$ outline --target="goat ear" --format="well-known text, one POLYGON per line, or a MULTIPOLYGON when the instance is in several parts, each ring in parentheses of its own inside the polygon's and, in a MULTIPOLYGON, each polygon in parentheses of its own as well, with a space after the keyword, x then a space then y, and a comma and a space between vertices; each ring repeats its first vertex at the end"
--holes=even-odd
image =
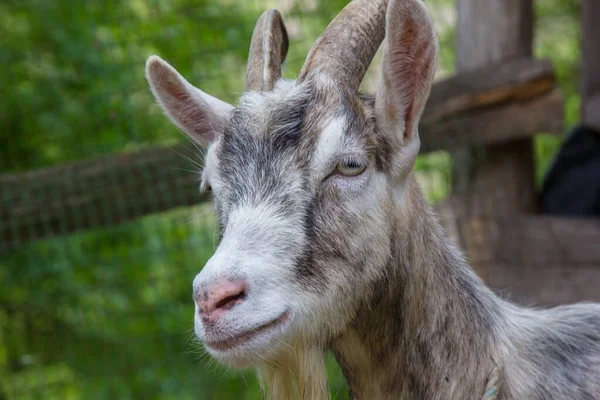
POLYGON ((223 129, 233 106, 203 92, 189 83, 169 64, 157 56, 149 56, 146 65, 146 78, 149 83, 152 92, 161 108, 174 124, 186 133, 190 138, 204 147, 208 146, 223 129))
POLYGON ((411 142, 415 143, 418 153, 418 123, 430 91, 435 72, 438 52, 438 44, 433 24, 422 0, 391 0, 388 6, 386 17, 386 36, 387 42, 383 57, 382 73, 376 98, 376 110, 378 126, 388 135, 393 136, 392 142, 404 147, 411 142))

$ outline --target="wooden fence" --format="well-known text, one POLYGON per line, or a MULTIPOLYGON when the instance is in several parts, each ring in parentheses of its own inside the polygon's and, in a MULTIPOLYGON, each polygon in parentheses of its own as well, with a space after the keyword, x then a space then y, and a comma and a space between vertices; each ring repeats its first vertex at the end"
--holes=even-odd
MULTIPOLYGON (((522 303, 552 305, 587 300, 600 301, 600 219, 565 218, 539 215, 537 196, 534 183, 535 171, 532 139, 525 134, 509 136, 505 133, 499 143, 486 143, 485 157, 473 157, 473 163, 457 162, 453 174, 453 196, 438 207, 447 228, 462 247, 478 272, 492 288, 498 289, 505 295, 522 303)), ((531 56, 533 36, 533 0, 506 0, 502 1, 458 0, 457 47, 457 69, 459 74, 500 62, 509 62, 517 58, 531 56)), ((597 73, 600 69, 600 35, 596 17, 600 17, 600 7, 597 0, 583 0, 583 16, 582 20, 583 44, 582 92, 583 104, 582 124, 590 124, 600 131, 600 87, 597 73)), ((513 125, 511 119, 520 113, 516 111, 497 120, 493 124, 529 133, 529 123, 526 118, 513 125)), ((548 118, 554 118, 553 106, 548 104, 536 111, 548 118)), ((455 160, 462 161, 474 149, 466 147, 453 155, 455 160)), ((526 113, 526 106, 518 103, 514 106, 526 113)), ((491 125, 480 129, 495 130, 491 125)))

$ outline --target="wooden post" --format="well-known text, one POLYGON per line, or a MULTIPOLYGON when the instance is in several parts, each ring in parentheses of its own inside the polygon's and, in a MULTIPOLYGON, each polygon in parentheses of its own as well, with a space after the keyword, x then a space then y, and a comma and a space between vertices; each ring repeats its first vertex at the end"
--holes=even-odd
POLYGON ((582 124, 600 131, 600 22, 600 1, 596 0, 582 0, 582 59, 581 72, 582 124))
MULTIPOLYGON (((504 215, 535 211, 536 205, 533 147, 532 139, 520 139, 503 144, 484 146, 477 148, 472 147, 454 154, 453 161, 453 196, 460 199, 465 212, 471 215, 504 215)), ((457 72, 459 73, 490 64, 531 56, 532 52, 533 20, 533 9, 532 0, 503 0, 499 1, 465 0, 458 0, 457 45, 457 72)))

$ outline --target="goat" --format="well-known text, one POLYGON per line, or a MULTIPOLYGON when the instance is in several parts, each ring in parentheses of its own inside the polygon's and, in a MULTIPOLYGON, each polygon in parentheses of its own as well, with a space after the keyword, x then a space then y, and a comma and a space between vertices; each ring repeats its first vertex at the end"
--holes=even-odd
POLYGON ((500 379, 498 400, 600 399, 600 304, 580 304, 545 310, 522 308, 497 297, 468 266, 459 250, 447 238, 434 213, 425 202, 411 172, 419 150, 418 124, 431 88, 438 55, 438 40, 424 4, 419 0, 353 0, 336 17, 313 46, 296 81, 281 80, 281 66, 288 50, 288 39, 281 16, 275 9, 264 13, 258 21, 251 40, 245 91, 235 108, 194 87, 162 59, 151 55, 145 67, 151 90, 167 116, 194 141, 207 148, 200 189, 211 188, 221 237, 216 252, 193 281, 195 334, 215 360, 233 368, 258 368, 272 398, 328 399, 324 352, 333 351, 354 399, 396 399, 461 400, 482 398, 493 370, 500 379), (359 94, 359 85, 385 35, 387 39, 378 91, 374 98, 359 94))

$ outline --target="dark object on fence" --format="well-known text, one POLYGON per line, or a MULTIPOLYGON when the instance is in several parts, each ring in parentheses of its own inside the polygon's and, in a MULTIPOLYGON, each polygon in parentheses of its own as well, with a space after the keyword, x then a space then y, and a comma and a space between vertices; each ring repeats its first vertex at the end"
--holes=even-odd
POLYGON ((544 213, 575 216, 600 216, 600 132, 588 127, 579 126, 571 132, 561 148, 544 180, 541 196, 541 208, 544 213))

